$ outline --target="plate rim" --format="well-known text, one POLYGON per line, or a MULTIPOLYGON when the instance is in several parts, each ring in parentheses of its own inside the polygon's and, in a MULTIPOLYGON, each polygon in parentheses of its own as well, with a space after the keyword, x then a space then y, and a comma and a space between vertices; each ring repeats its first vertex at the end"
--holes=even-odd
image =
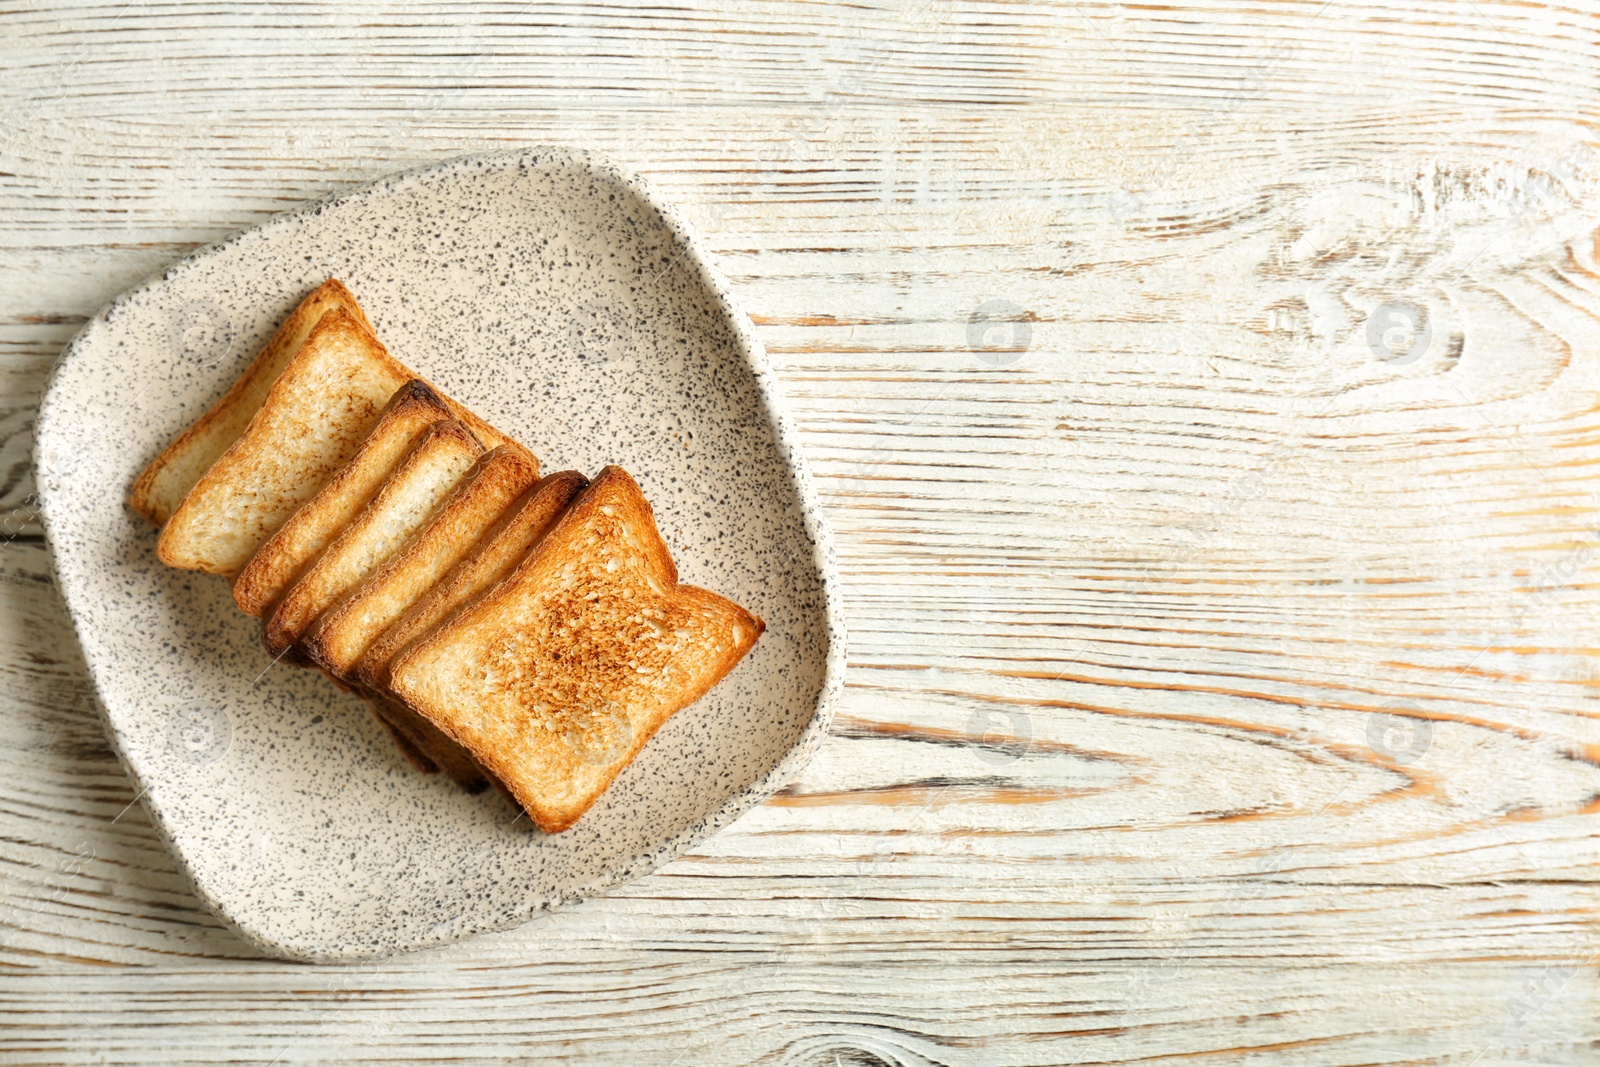
POLYGON ((65 580, 54 534, 53 493, 43 446, 58 421, 64 372, 92 342, 96 331, 124 306, 219 251, 337 206, 381 195, 416 177, 475 167, 495 169, 550 162, 580 168, 634 193, 657 214, 734 330, 736 346, 752 376, 789 479, 798 492, 803 529, 812 546, 812 563, 820 580, 828 646, 812 714, 800 736, 767 772, 698 822, 611 873, 587 884, 584 893, 529 898, 524 906, 497 921, 419 936, 381 948, 304 945, 239 917, 202 880, 174 838, 160 809, 151 802, 145 780, 134 770, 101 692, 102 682, 95 664, 85 655, 94 702, 111 746, 172 858, 199 899, 232 931, 269 955, 302 962, 329 963, 379 959, 519 927, 540 916, 640 879, 679 857, 773 795, 810 762, 828 732, 843 685, 847 639, 834 540, 782 390, 754 328, 719 269, 710 260, 699 233, 675 205, 640 174, 591 150, 556 144, 540 144, 484 153, 469 153, 385 173, 369 181, 319 196, 196 248, 112 298, 84 323, 62 350, 47 375, 33 430, 32 471, 51 572, 81 649, 88 652, 81 626, 82 612, 65 580))

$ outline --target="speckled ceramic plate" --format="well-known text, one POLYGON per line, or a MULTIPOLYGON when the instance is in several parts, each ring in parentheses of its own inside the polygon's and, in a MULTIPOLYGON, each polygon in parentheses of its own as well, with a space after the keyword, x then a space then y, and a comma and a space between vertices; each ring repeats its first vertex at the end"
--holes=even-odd
POLYGON ((768 796, 806 761, 825 731, 844 656, 831 549, 805 468, 759 343, 682 220, 641 181, 580 152, 540 149, 458 160, 392 177, 277 218, 198 252, 111 303, 72 341, 55 370, 37 422, 36 474, 60 586, 86 653, 114 743, 159 828, 202 897, 241 934, 274 954, 312 961, 372 957, 514 925, 653 870, 768 796), (159 450, 227 389, 269 333, 305 293, 331 274, 351 285, 388 347, 407 364, 534 449, 548 471, 621 463, 640 480, 686 581, 721 591, 764 617, 769 628, 755 650, 705 699, 671 719, 575 829, 543 836, 494 792, 473 797, 407 766, 362 704, 309 671, 270 666, 253 620, 235 610, 223 580, 164 568, 155 557, 156 532, 125 505, 134 477, 159 450))

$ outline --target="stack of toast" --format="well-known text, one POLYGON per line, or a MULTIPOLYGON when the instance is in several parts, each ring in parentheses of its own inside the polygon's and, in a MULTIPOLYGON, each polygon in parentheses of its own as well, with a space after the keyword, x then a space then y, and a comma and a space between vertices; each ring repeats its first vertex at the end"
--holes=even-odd
POLYGON ((760 619, 723 596, 677 581, 676 568, 640 487, 623 468, 608 465, 591 480, 572 470, 542 476, 536 456, 397 362, 380 343, 351 292, 335 279, 305 297, 227 394, 158 456, 135 483, 130 505, 160 528, 157 555, 168 565, 226 576, 239 609, 262 620, 262 640, 276 661, 319 668, 334 684, 363 696, 406 758, 421 771, 442 772, 471 793, 496 785, 546 833, 565 830, 587 811, 666 719, 706 693, 752 648, 764 627, 760 619))

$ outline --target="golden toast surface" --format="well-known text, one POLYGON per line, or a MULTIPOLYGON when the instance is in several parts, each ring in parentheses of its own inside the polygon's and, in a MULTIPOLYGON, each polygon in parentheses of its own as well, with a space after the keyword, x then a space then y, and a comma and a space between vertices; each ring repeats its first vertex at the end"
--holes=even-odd
POLYGON ((270 654, 279 658, 294 647, 320 614, 379 567, 426 524, 484 451, 474 436, 453 419, 432 424, 359 515, 307 568, 266 619, 262 637, 270 654))
POLYGON ((472 551, 481 535, 492 527, 538 480, 538 461, 520 447, 502 446, 481 457, 438 511, 404 547, 317 619, 304 638, 307 656, 330 673, 352 681, 356 664, 374 641, 472 551))
MULTIPOLYGON (((352 294, 336 280, 331 280, 304 300, 223 399, 165 449, 136 480, 129 505, 162 527, 157 555, 170 566, 233 577, 261 544, 348 459, 394 391, 415 375, 394 359, 376 337, 352 294)), ((451 413, 489 448, 516 442, 449 397, 435 391, 451 413)))
POLYGON ((158 540, 158 556, 171 566, 230 576, 238 572, 265 540, 349 460, 377 420, 389 399, 411 376, 349 311, 337 307, 325 313, 276 381, 241 437, 206 471, 169 518, 158 540))
POLYGON ((333 474, 316 495, 294 512, 257 550, 233 580, 232 593, 238 607, 249 615, 262 616, 276 603, 310 563, 358 516, 386 480, 430 426, 450 418, 450 410, 422 380, 412 379, 395 392, 380 417, 350 460, 333 474))
POLYGON ((202 476, 242 434, 264 402, 271 387, 324 314, 335 307, 344 309, 362 326, 371 330, 365 315, 348 289, 336 279, 330 279, 302 300, 225 395, 156 457, 135 482, 129 503, 135 511, 158 526, 163 525, 202 476))
POLYGON ((357 683, 394 726, 407 734, 412 743, 468 792, 479 792, 487 776, 468 752, 430 722, 392 697, 387 688, 388 668, 395 653, 431 629, 458 608, 503 579, 550 528, 570 501, 587 485, 587 479, 572 470, 544 477, 478 538, 470 553, 418 599, 362 656, 355 671, 357 683))
POLYGON ((589 481, 576 471, 562 471, 543 478, 497 525, 482 535, 472 551, 420 599, 365 652, 356 668, 356 677, 366 688, 387 691, 390 664, 397 653, 446 619, 451 614, 504 579, 551 528, 570 503, 587 485, 589 481))
POLYGON ((751 649, 765 626, 759 618, 717 593, 678 583, 676 569, 639 487, 621 467, 606 467, 509 577, 400 654, 390 669, 392 693, 465 747, 484 768, 502 782, 546 833, 565 830, 587 811, 668 717, 697 700, 751 649))

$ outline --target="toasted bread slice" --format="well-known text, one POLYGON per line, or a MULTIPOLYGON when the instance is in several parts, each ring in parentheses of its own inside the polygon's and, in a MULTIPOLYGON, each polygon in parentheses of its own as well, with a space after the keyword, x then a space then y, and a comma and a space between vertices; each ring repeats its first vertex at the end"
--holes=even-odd
POLYGON ((538 480, 538 461, 519 446, 502 446, 483 456, 423 529, 354 590, 320 616, 306 634, 302 644, 308 657, 328 672, 351 682, 359 659, 376 640, 470 551, 482 534, 493 526, 538 480))
MULTIPOLYGON (((341 306, 326 312, 282 371, 242 434, 197 482, 164 525, 158 544, 158 557, 171 566, 233 576, 245 565, 257 548, 349 460, 397 389, 416 376, 392 358, 362 322, 341 306)), ((441 393, 452 414, 490 447, 514 443, 441 393)))
POLYGON ((282 324, 227 393, 151 462, 135 483, 129 502, 135 511, 158 526, 163 525, 206 471, 242 434, 266 398, 271 387, 325 313, 335 307, 344 309, 362 328, 371 328, 350 290, 332 278, 306 297, 282 324))
POLYGON ((430 426, 450 418, 450 410, 427 384, 415 378, 396 391, 377 422, 353 455, 306 504, 293 513, 257 550, 233 581, 233 598, 242 611, 260 617, 275 604, 317 555, 357 516, 430 426))
POLYGON ((353 522, 322 553, 293 584, 265 622, 263 638, 269 653, 279 658, 295 646, 319 614, 372 573, 428 521, 483 452, 482 446, 464 427, 452 420, 434 423, 353 522))
POLYGON ((618 466, 606 467, 510 577, 396 657, 389 684, 394 694, 465 747, 487 771, 501 780, 542 830, 553 833, 567 829, 588 810, 669 716, 698 699, 749 651, 765 627, 760 619, 722 596, 677 582, 676 568, 637 483, 618 466))
POLYGON ((368 697, 374 712, 382 722, 396 734, 405 737, 408 744, 465 791, 474 794, 482 792, 489 783, 488 777, 467 751, 456 744, 429 721, 393 699, 379 695, 368 697))
MULTIPOLYGON (((468 792, 480 792, 487 777, 469 753, 430 722, 387 694, 388 667, 395 653, 439 623, 453 611, 502 580, 553 525, 574 497, 587 485, 587 479, 573 470, 546 476, 477 541, 470 554, 428 591, 364 653, 356 670, 357 679, 378 712, 468 792)), ((496 780, 494 784, 510 798, 504 786, 496 780)))
POLYGON ((572 501, 589 484, 587 478, 575 471, 562 471, 547 476, 494 527, 482 536, 470 555, 426 593, 365 652, 356 668, 356 678, 366 688, 380 693, 388 690, 390 664, 398 652, 445 620, 451 613, 505 579, 551 528, 572 501))
POLYGON ((277 381, 241 438, 206 472, 172 515, 159 537, 158 554, 168 565, 226 575, 237 573, 263 541, 320 488, 335 470, 348 461, 376 422, 387 401, 411 376, 351 314, 337 307, 324 315, 277 381))

